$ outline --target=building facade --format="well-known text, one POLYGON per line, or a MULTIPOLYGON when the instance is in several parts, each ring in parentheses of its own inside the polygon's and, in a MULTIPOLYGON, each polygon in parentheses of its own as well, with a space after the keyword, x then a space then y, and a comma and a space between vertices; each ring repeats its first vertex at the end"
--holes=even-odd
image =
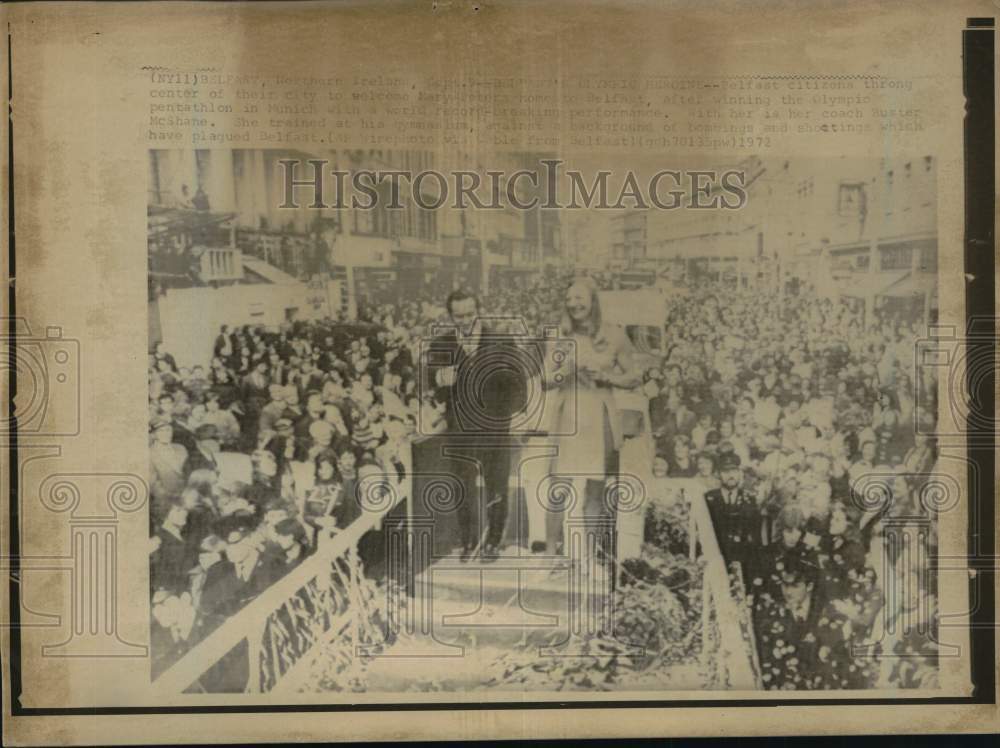
POLYGON ((737 165, 746 175, 747 204, 739 210, 632 210, 612 219, 613 263, 623 268, 654 270, 690 280, 704 278, 779 294, 796 292, 802 287, 810 287, 823 296, 852 299, 870 312, 880 309, 933 319, 936 312, 937 235, 936 162, 932 156, 876 160, 840 158, 827 161, 749 158, 737 165))

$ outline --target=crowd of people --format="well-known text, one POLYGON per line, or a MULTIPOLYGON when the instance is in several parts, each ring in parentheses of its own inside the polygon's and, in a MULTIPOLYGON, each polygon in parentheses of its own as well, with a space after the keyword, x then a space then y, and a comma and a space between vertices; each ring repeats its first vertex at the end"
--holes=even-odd
POLYGON ((699 478, 707 489, 706 499, 723 556, 739 576, 751 607, 762 685, 769 689, 826 689, 933 686, 937 676, 934 622, 937 578, 932 570, 912 568, 901 556, 902 536, 910 527, 928 538, 927 557, 933 556, 937 540, 932 504, 923 494, 935 468, 936 380, 923 370, 914 379, 913 350, 920 333, 918 320, 879 315, 865 324, 862 311, 848 301, 824 299, 807 293, 781 298, 732 290, 701 288, 690 298, 668 302, 667 349, 661 365, 645 371, 644 380, 655 441, 654 477, 699 478), (932 618, 919 626, 885 626, 919 611, 932 618))
POLYGON ((150 563, 155 644, 152 650, 161 664, 169 663, 297 565, 322 542, 348 526, 365 511, 358 498, 369 475, 381 485, 401 484, 409 469, 408 441, 419 423, 424 434, 443 426, 443 408, 431 395, 419 397, 414 366, 414 328, 360 322, 340 324, 329 320, 297 323, 271 333, 255 327, 221 328, 208 366, 180 367, 160 343, 149 356, 152 526, 150 563))
MULTIPOLYGON (((807 288, 783 297, 708 282, 690 286, 688 296, 667 299, 664 346, 659 363, 644 370, 642 389, 647 397, 654 444, 649 497, 656 503, 658 478, 696 478, 705 486, 707 503, 722 553, 743 589, 751 611, 761 683, 766 689, 931 688, 937 683, 936 574, 933 568, 913 568, 900 549, 918 535, 926 539, 925 558, 934 557, 937 541, 933 491, 936 458, 937 379, 932 369, 914 367, 914 353, 923 322, 921 317, 877 311, 867 320, 863 304, 855 300, 822 298, 807 288)), ((569 279, 550 275, 498 286, 484 306, 524 320, 532 336, 556 320, 569 279)), ((600 273, 591 279, 602 291, 618 287, 614 274, 600 273)))
MULTIPOLYGON (((408 442, 416 434, 436 434, 446 429, 446 404, 435 390, 419 391, 417 365, 420 341, 434 336, 437 323, 449 322, 443 300, 429 291, 425 295, 393 303, 359 303, 357 320, 348 322, 331 319, 293 323, 276 332, 248 326, 220 329, 207 366, 180 367, 160 342, 149 355, 150 448, 152 513, 150 558, 155 670, 163 669, 301 562, 325 538, 349 526, 361 513, 357 489, 366 476, 387 477, 402 483, 409 468, 408 442)), ((511 316, 513 297, 509 290, 496 297, 499 313, 511 316)), ((374 546, 367 560, 376 565, 378 552, 374 546)))
MULTIPOLYGON (((884 637, 879 622, 934 607, 936 575, 907 568, 884 535, 914 522, 936 543, 932 513, 921 502, 923 486, 935 465, 936 382, 929 376, 913 376, 912 347, 920 333, 918 320, 881 316, 869 321, 852 304, 802 293, 781 298, 705 285, 694 287, 686 298, 668 299, 664 343, 658 363, 642 370, 639 386, 648 398, 655 457, 649 471, 653 478, 698 478, 703 482, 720 547, 751 607, 760 675, 764 688, 794 689, 932 686, 937 672, 932 632, 903 627, 884 637), (885 595, 890 574, 903 581, 906 593, 898 602, 885 595)), ((420 392, 417 369, 420 343, 447 314, 443 300, 431 296, 359 307, 360 322, 295 322, 272 332, 251 326, 220 330, 208 367, 181 368, 160 345, 149 356, 153 521, 151 576, 156 657, 167 663, 288 572, 324 540, 357 520, 362 510, 350 497, 367 474, 405 479, 412 435, 445 429, 445 403, 432 391, 420 392)), ((509 318, 509 332, 537 335, 543 326, 558 323, 573 272, 551 273, 494 284, 479 302, 488 315, 509 318)), ((588 283, 601 290, 615 287, 613 274, 595 274, 588 283)))

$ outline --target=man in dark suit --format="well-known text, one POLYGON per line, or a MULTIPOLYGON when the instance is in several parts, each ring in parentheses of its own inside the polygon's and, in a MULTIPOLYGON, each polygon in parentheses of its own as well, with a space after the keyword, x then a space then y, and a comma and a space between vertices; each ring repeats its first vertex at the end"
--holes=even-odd
POLYGON ((213 347, 213 356, 220 358, 227 359, 231 357, 233 352, 233 345, 228 326, 222 324, 219 335, 216 338, 213 347))
MULTIPOLYGON (((479 497, 480 516, 486 517, 486 535, 481 559, 488 562, 498 557, 508 512, 508 493, 513 443, 510 433, 511 417, 525 407, 528 379, 513 339, 490 330, 481 322, 478 298, 469 291, 455 290, 448 296, 446 306, 454 329, 435 338, 424 353, 425 388, 446 404, 445 417, 447 425, 445 447, 453 457, 467 451, 468 458, 480 463, 482 488, 479 497)), ((469 561, 482 536, 473 525, 473 507, 467 499, 459 505, 457 512, 463 561, 469 561)), ((472 491, 466 491, 468 497, 476 494, 472 491)))
POLYGON ((735 563, 740 564, 745 586, 749 589, 762 544, 762 515, 754 497, 741 488, 742 470, 739 456, 729 451, 722 455, 719 462, 721 487, 710 491, 706 495, 706 500, 722 555, 728 565, 735 563))
POLYGON ((305 399, 308 394, 313 391, 320 392, 325 384, 325 377, 324 373, 316 368, 312 359, 306 359, 302 363, 296 377, 296 383, 298 390, 300 399, 305 399))
POLYGON ((269 388, 271 383, 268 373, 268 367, 266 362, 259 362, 253 365, 253 369, 242 378, 241 389, 241 400, 244 411, 241 430, 245 447, 251 448, 255 445, 259 429, 259 421, 261 413, 270 400, 269 388))
POLYGON ((185 530, 188 519, 188 510, 180 500, 172 499, 163 511, 163 519, 161 525, 155 531, 154 535, 158 543, 157 549, 150 557, 151 586, 153 590, 163 589, 173 594, 179 594, 186 589, 188 573, 197 561, 197 556, 192 552, 185 530))
POLYGON ((812 568, 793 558, 788 558, 779 565, 755 594, 753 613, 754 632, 757 639, 762 685, 769 690, 795 690, 813 688, 820 670, 819 643, 817 635, 820 627, 821 611, 814 598, 815 577, 812 568))
POLYGON ((243 606, 266 588, 269 582, 265 560, 261 556, 259 540, 253 531, 254 520, 251 516, 233 515, 220 520, 218 528, 226 542, 225 559, 214 564, 207 570, 200 598, 199 611, 205 631, 211 630, 238 612, 243 606))

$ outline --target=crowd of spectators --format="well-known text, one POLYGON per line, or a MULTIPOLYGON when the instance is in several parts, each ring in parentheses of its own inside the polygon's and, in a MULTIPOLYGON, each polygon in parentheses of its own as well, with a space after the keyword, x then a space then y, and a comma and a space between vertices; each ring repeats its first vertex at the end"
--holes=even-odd
MULTIPOLYGON (((853 304, 802 293, 782 296, 705 286, 690 289, 691 295, 667 301, 665 351, 643 377, 655 447, 653 477, 699 477, 723 505, 738 491, 751 499, 738 529, 717 526, 720 546, 745 588, 753 619, 761 677, 765 688, 791 689, 933 686, 937 672, 932 630, 899 627, 883 636, 884 621, 935 607, 936 576, 907 567, 884 536, 912 522, 936 545, 934 517, 920 499, 935 462, 936 381, 913 367, 913 345, 920 335, 920 321, 879 315, 872 320, 853 304), (885 595, 891 576, 907 592, 898 601, 885 595)), ((367 473, 404 480, 411 435, 444 428, 444 404, 418 391, 418 345, 445 313, 436 296, 359 307, 360 323, 295 322, 276 332, 250 327, 220 330, 208 367, 180 368, 161 345, 150 355, 150 426, 154 549, 150 552, 155 656, 167 663, 302 561, 323 539, 347 527, 362 511, 350 498, 367 473)), ((488 314, 513 319, 529 336, 555 321, 571 273, 548 273, 496 282, 481 301, 488 314)), ((601 289, 615 288, 613 274, 594 277, 601 289)))
POLYGON ((216 339, 209 366, 180 367, 160 343, 149 357, 152 528, 150 564, 155 643, 153 649, 162 668, 300 563, 320 543, 346 528, 364 512, 358 497, 368 476, 401 484, 409 468, 408 442, 419 422, 422 434, 443 428, 443 404, 418 394, 414 360, 420 310, 402 304, 399 309, 408 325, 395 323, 389 310, 373 310, 384 325, 368 321, 339 324, 332 320, 294 323, 280 331, 269 332, 256 327, 223 328, 216 339))
MULTIPOLYGON (((705 487, 721 549, 743 588, 751 611, 761 682, 767 689, 818 689, 932 687, 937 683, 936 574, 932 568, 913 568, 898 549, 918 536, 926 539, 925 558, 934 557, 937 541, 932 495, 936 463, 937 381, 932 369, 915 367, 915 344, 922 336, 922 318, 878 312, 866 320, 863 304, 856 300, 823 298, 805 286, 796 294, 763 294, 730 284, 708 283, 689 286, 687 295, 667 299, 665 342, 659 364, 646 369, 643 379, 655 444, 650 486, 659 478, 698 478, 705 487)), ((553 272, 496 283, 484 306, 495 314, 523 320, 530 336, 554 322, 569 275, 553 272)), ((595 273, 594 279, 603 291, 620 287, 613 273, 595 273)))
MULTIPOLYGON (((445 429, 445 405, 430 392, 419 392, 416 365, 420 340, 435 333, 435 324, 448 321, 442 300, 431 293, 392 303, 359 302, 358 320, 349 323, 332 319, 292 323, 275 332, 252 326, 220 329, 207 366, 180 367, 161 342, 149 356, 150 449, 152 513, 150 566, 154 640, 154 670, 164 668, 306 558, 324 539, 349 526, 360 514, 358 484, 370 475, 404 481, 410 457, 408 442, 417 431, 425 435, 445 429)), ((497 314, 515 317, 514 284, 483 302, 496 304, 497 314)), ((565 285, 551 277, 536 280, 537 287, 565 285)), ((531 315, 529 324, 543 320, 531 315)))
POLYGON ((878 314, 866 322, 862 309, 847 300, 825 299, 810 293, 781 296, 702 287, 687 298, 668 301, 667 350, 661 365, 649 369, 644 377, 655 441, 654 477, 700 478, 708 490, 707 498, 721 550, 742 581, 752 613, 762 685, 770 689, 825 689, 933 686, 937 676, 934 620, 937 581, 933 570, 912 568, 899 551, 908 528, 928 539, 925 558, 933 557, 937 540, 932 503, 923 494, 935 471, 936 379, 927 371, 914 368, 914 344, 920 337, 920 321, 878 314), (909 616, 914 625, 885 625, 909 616))

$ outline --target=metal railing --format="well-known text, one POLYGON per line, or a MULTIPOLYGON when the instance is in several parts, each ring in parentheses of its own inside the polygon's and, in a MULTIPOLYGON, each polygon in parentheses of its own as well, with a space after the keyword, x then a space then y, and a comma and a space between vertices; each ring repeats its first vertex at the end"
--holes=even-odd
POLYGON ((308 661, 307 655, 312 647, 350 626, 356 616, 365 613, 358 594, 360 568, 353 558, 359 542, 366 533, 379 527, 390 511, 409 499, 412 489, 412 476, 408 475, 400 485, 388 478, 378 483, 389 488, 389 499, 376 509, 369 507, 349 526, 336 534, 323 538, 314 554, 209 634, 154 680, 154 689, 173 694, 184 692, 197 684, 207 672, 245 642, 247 655, 236 654, 246 664, 249 675, 245 691, 251 693, 270 691, 297 666, 308 661), (286 622, 300 616, 303 611, 310 618, 310 626, 290 636, 286 622), (277 651, 283 647, 286 654, 280 658, 277 651))
POLYGON ((752 617, 746 604, 734 596, 733 585, 743 586, 742 571, 732 580, 720 549, 705 497, 704 486, 695 479, 678 479, 678 487, 683 497, 688 501, 690 521, 690 559, 695 560, 699 550, 704 559, 702 620, 703 632, 703 658, 716 657, 714 664, 723 684, 732 690, 756 690, 761 688, 752 617), (718 629, 718 647, 714 648, 709 646, 714 628, 718 629))

